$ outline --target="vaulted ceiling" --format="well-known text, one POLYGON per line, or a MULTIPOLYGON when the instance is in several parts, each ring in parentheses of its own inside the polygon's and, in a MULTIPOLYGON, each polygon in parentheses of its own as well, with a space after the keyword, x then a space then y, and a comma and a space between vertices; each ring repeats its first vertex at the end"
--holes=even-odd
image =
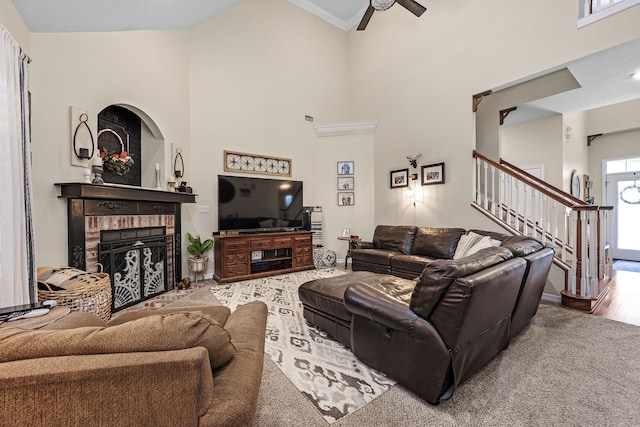
MULTIPOLYGON (((134 30, 189 29, 235 5, 243 0, 12 0, 30 31, 35 33, 48 32, 110 31, 134 30)), ((518 115, 523 121, 552 114, 572 112, 627 100, 640 98, 640 83, 631 81, 630 74, 639 71, 636 58, 640 55, 640 39, 623 45, 561 66, 569 68, 582 87, 572 91, 522 106, 518 115)), ((359 23, 369 4, 369 0, 287 0, 292 3, 345 31, 349 31, 359 23)), ((438 7, 426 2, 420 2, 429 7, 438 7)))
MULTIPOLYGON (((188 29, 218 14, 242 0, 66 0, 12 0, 15 6, 31 32, 63 32, 141 30, 180 29, 188 29)), ((358 23, 369 3, 369 0, 288 0, 292 3, 346 31, 358 23)))

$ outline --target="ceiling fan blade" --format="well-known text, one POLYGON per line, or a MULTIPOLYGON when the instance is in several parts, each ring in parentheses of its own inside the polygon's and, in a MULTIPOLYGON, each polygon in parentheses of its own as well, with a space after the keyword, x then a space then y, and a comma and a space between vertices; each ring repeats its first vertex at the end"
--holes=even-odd
POLYGON ((369 21, 375 10, 374 9, 370 4, 357 28, 357 31, 361 31, 365 29, 369 22, 369 21))
POLYGON ((426 8, 421 5, 414 0, 396 0, 396 2, 408 10, 416 16, 419 17, 426 11, 426 8))

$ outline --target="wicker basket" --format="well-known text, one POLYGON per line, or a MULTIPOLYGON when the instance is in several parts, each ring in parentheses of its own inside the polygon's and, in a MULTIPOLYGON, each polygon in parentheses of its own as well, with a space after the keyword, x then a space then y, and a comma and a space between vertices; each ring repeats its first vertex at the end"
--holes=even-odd
POLYGON ((38 297, 39 301, 48 300, 55 300, 58 306, 68 307, 73 311, 84 311, 97 315, 107 322, 111 316, 112 296, 110 278, 107 273, 90 273, 68 267, 44 267, 38 269, 38 297), (62 282, 64 282, 64 288, 58 287, 62 282))

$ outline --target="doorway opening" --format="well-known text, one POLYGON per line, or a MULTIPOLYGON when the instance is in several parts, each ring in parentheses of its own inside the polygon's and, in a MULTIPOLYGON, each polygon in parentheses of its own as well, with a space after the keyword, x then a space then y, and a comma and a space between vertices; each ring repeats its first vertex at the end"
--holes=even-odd
POLYGON ((605 188, 606 204, 614 207, 613 226, 612 256, 616 260, 640 261, 640 228, 637 221, 640 216, 640 157, 615 159, 605 161, 605 188))

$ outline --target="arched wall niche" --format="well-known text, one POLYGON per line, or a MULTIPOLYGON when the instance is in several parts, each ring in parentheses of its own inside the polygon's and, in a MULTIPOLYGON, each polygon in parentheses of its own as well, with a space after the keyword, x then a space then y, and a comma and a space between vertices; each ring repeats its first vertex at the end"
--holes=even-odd
POLYGON ((105 107, 98 114, 98 149, 106 148, 109 153, 117 152, 120 146, 124 146, 124 150, 133 158, 133 164, 127 172, 121 176, 114 171, 105 171, 103 175, 105 182, 151 188, 156 187, 156 164, 164 166, 165 162, 165 141, 162 131, 155 121, 145 112, 139 108, 125 103, 117 103, 105 107), (110 128, 115 132, 107 131, 102 131, 110 128))

